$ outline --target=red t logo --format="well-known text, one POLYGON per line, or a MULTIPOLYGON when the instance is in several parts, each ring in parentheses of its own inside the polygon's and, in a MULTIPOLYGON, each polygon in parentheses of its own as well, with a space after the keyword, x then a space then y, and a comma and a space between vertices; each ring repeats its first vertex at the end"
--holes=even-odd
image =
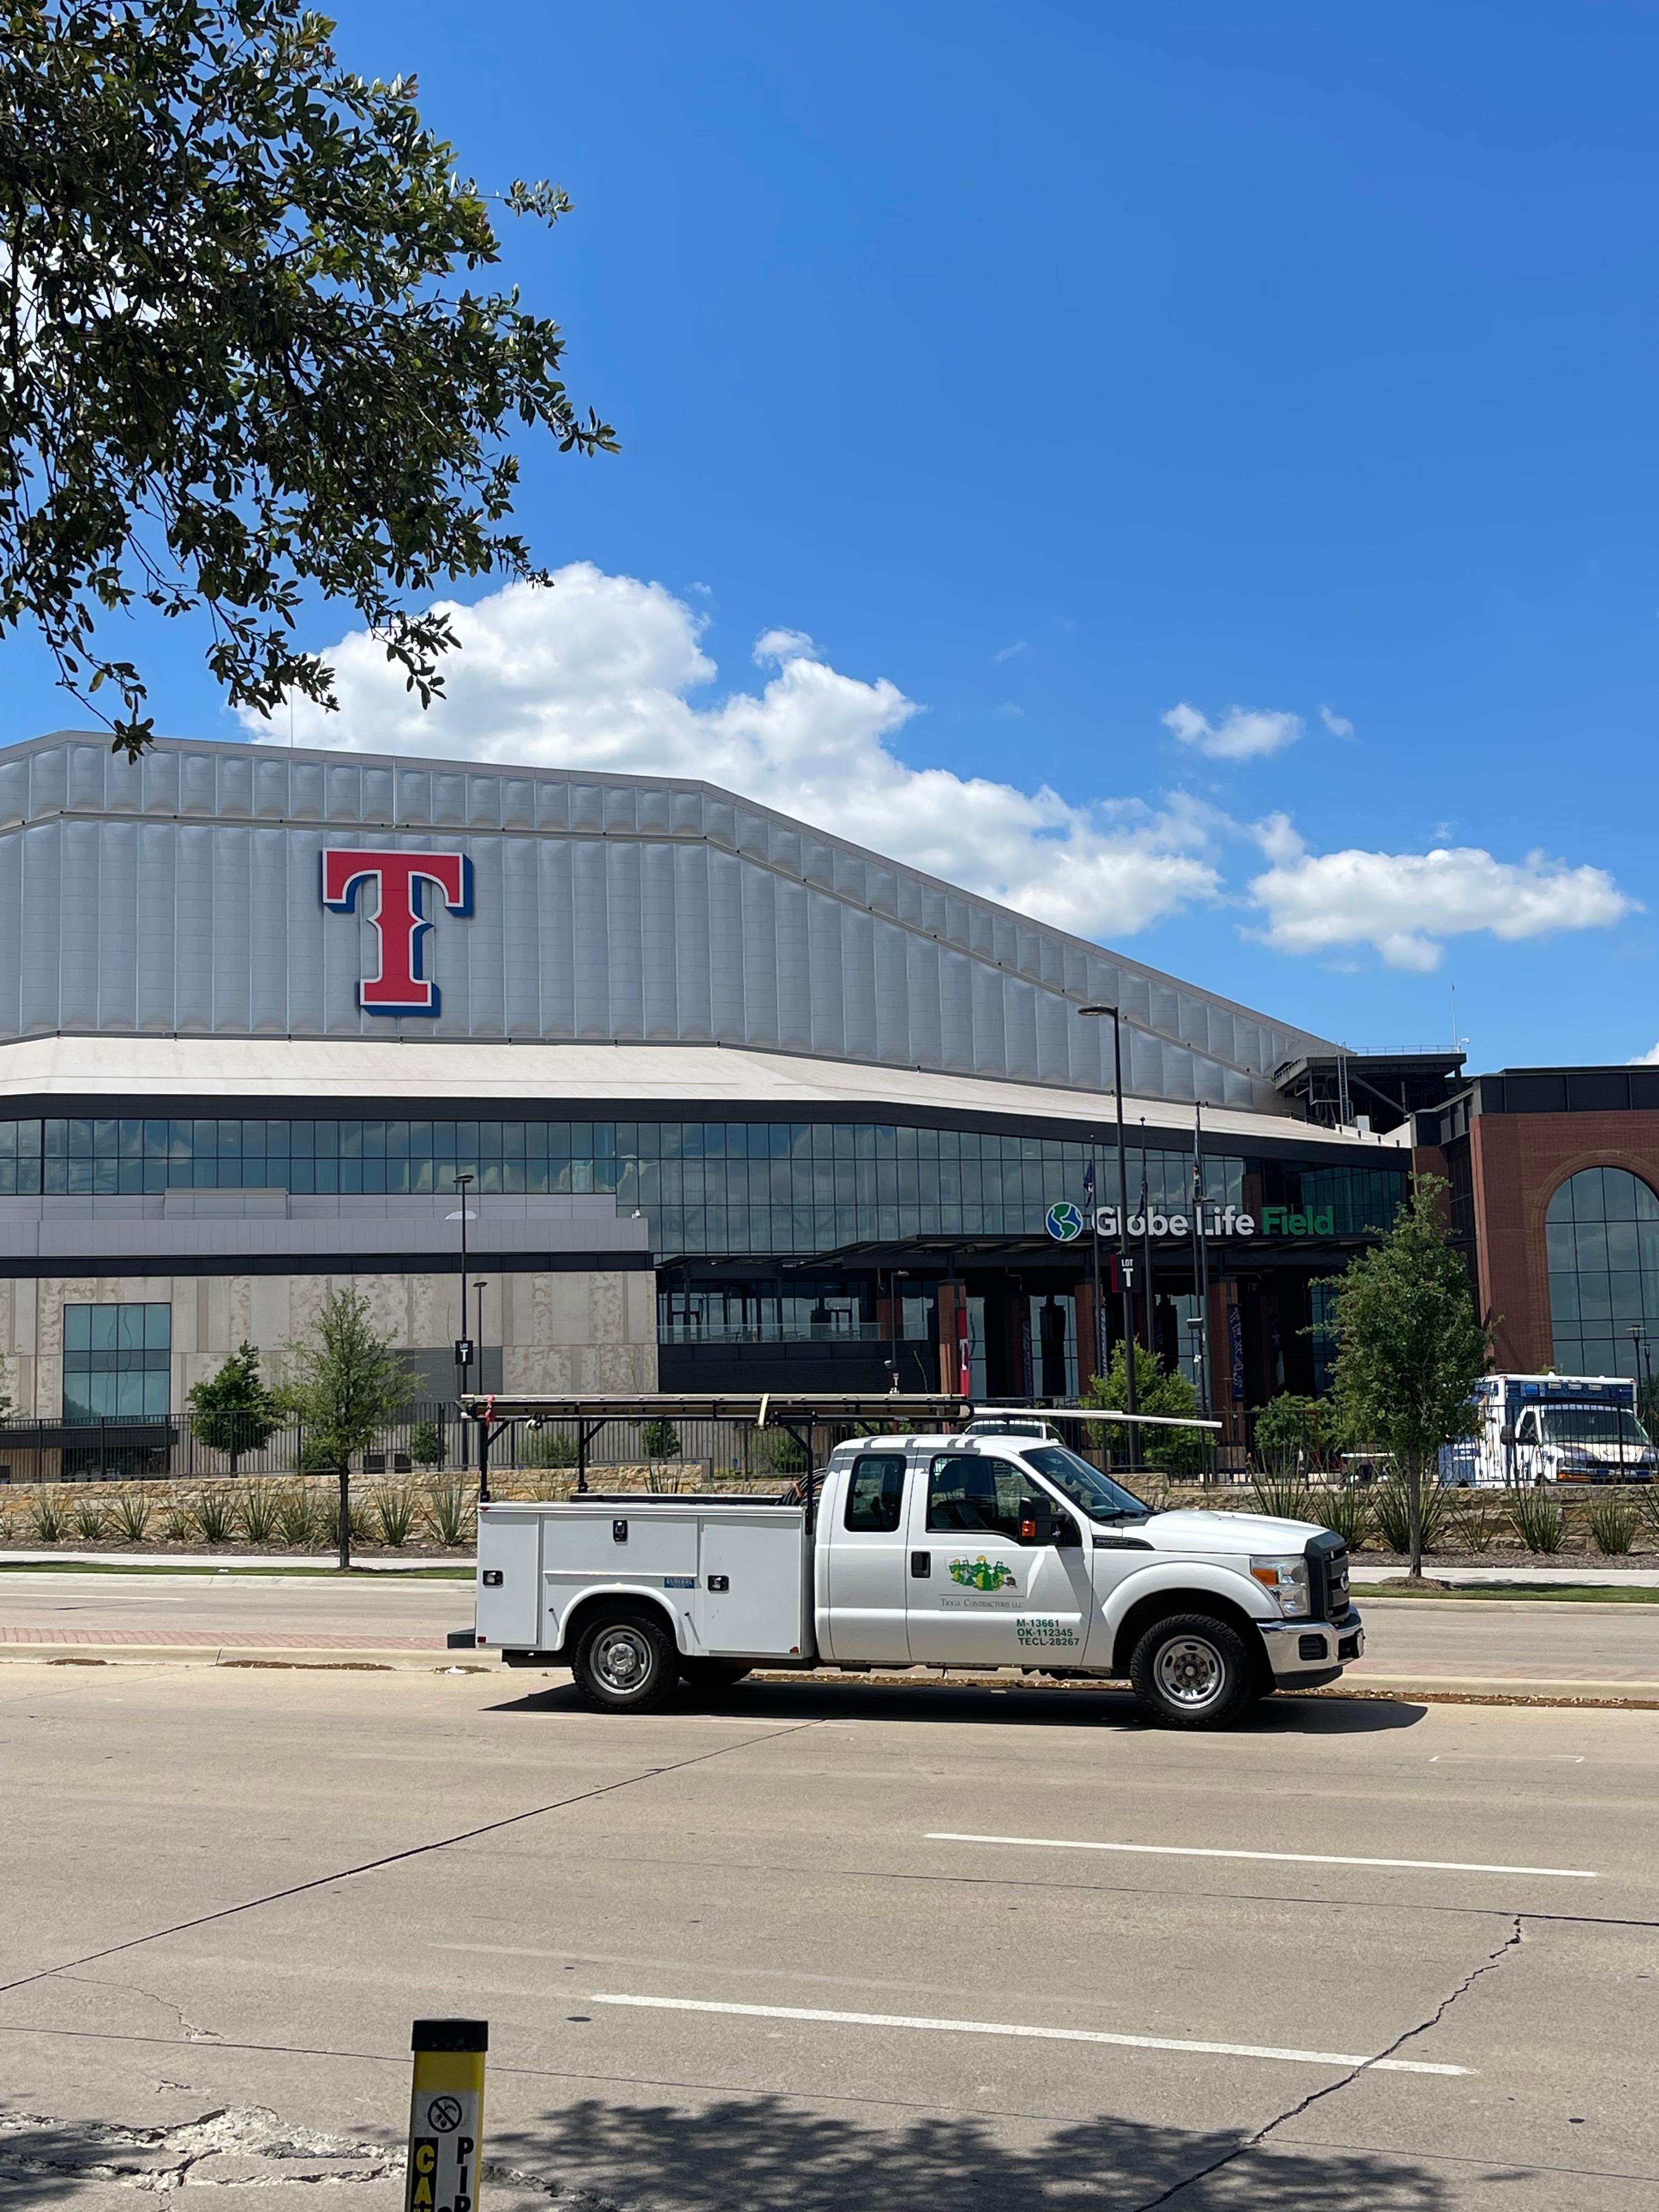
POLYGON ((366 1010, 380 1013, 436 1015, 440 1009, 440 991, 422 972, 422 939, 430 925, 422 914, 422 890, 427 882, 436 885, 449 912, 469 915, 472 909, 471 863, 465 854, 325 848, 321 855, 321 890, 324 905, 335 911, 353 911, 359 884, 372 878, 378 889, 378 910, 368 918, 378 944, 378 972, 359 982, 359 1005, 366 1010))

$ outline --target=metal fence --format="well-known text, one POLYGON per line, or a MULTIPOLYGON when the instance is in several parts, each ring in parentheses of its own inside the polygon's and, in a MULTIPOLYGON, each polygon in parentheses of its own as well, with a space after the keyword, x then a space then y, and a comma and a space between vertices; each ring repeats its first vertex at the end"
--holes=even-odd
MULTIPOLYGON (((323 1440, 296 1423, 276 1426, 228 1414, 204 1417, 125 1418, 79 1422, 0 1421, 0 1485, 258 1478, 336 1473, 338 1464, 323 1440)), ((759 1486, 797 1474, 805 1463, 805 1440, 775 1425, 758 1430, 751 1421, 658 1419, 510 1423, 491 1445, 491 1479, 512 1471, 556 1485, 561 1475, 599 1485, 623 1476, 665 1489, 729 1484, 759 1486)), ((416 1402, 351 1461, 354 1475, 411 1478, 477 1469, 479 1430, 450 1401, 416 1402)), ((1144 1455, 1132 1452, 1123 1425, 1050 1417, 1069 1442, 1096 1464, 1133 1482, 1138 1470, 1154 1479, 1209 1483, 1243 1479, 1218 1462, 1216 1446, 1207 1434, 1149 1429, 1144 1455)), ((815 1424, 810 1438, 813 1465, 822 1465, 835 1443, 858 1435, 891 1432, 896 1423, 815 1424)))

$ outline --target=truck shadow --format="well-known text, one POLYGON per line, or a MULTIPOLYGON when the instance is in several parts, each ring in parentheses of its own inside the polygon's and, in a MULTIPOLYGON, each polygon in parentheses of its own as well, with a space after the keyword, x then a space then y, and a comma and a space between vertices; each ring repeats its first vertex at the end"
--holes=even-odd
MULTIPOLYGON (((608 2103, 594 2097, 547 2114, 541 2129, 495 2140, 496 2164, 541 2179, 555 2169, 561 2200, 589 2212, 611 2205, 668 2212, 1010 2212, 1060 2206, 1071 2212, 1143 2212, 1154 2203, 1174 2212, 1441 2212, 1453 2201, 1442 2179, 1413 2159, 1365 2150, 1269 2144, 1243 2148, 1241 2134, 1160 2125, 1109 2115, 1055 2128, 1036 2114, 1012 2113, 996 2128, 991 2113, 895 2113, 889 2125, 805 2108, 773 2094, 721 2098, 698 2107, 608 2103)), ((496 2204, 509 2192, 485 2172, 496 2204)), ((1483 2178, 1514 2181, 1513 2170, 1483 2178)))
MULTIPOLYGON (((664 1710, 636 1717, 661 1720, 688 1713, 712 1713, 757 1722, 842 1719, 918 1723, 970 1720, 1014 1727, 1152 1729, 1128 1690, 1109 1687, 1073 1688, 1010 1682, 1006 1687, 894 1676, 847 1680, 827 1677, 750 1680, 721 1694, 682 1692, 664 1710)), ((1235 1733, 1323 1737, 1383 1732, 1413 1727, 1427 1717, 1428 1706, 1401 1698, 1278 1695, 1264 1700, 1235 1733)), ((491 1707, 497 1712, 531 1714, 586 1711, 568 1678, 491 1707)))

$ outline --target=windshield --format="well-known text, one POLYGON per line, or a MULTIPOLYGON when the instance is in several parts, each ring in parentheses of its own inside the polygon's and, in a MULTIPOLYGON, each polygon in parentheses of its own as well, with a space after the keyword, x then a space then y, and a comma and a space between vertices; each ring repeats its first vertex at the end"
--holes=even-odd
POLYGON ((1021 1455, 1025 1462, 1095 1521, 1112 1521, 1132 1516, 1149 1516, 1151 1508, 1068 1448, 1050 1444, 1027 1448, 1021 1455))
POLYGON ((1559 1445, 1645 1447, 1650 1443, 1645 1430, 1633 1413, 1613 1407, 1577 1404, 1541 1409, 1544 1442, 1559 1445))

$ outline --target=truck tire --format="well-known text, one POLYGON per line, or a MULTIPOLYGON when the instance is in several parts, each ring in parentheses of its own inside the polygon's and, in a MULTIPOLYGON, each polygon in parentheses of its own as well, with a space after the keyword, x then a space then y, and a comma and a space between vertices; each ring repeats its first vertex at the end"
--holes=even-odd
POLYGON ((695 1693, 707 1697, 719 1696, 747 1676, 753 1670, 748 1662, 706 1657, 682 1658, 679 1663, 681 1674, 688 1688, 695 1693))
POLYGON ((672 1694, 678 1678, 680 1661, 666 1623, 653 1608, 610 1611, 583 1626, 573 1664, 573 1679, 580 1697, 592 1709, 605 1711, 634 1711, 659 1708, 672 1694))
POLYGON ((1237 1721, 1256 1701, 1261 1691, 1261 1664, 1237 1631, 1225 1621, 1204 1613, 1171 1615, 1153 1624, 1139 1639, 1130 1662, 1130 1679, 1142 1709, 1162 1725, 1193 1729, 1224 1728, 1237 1721))

